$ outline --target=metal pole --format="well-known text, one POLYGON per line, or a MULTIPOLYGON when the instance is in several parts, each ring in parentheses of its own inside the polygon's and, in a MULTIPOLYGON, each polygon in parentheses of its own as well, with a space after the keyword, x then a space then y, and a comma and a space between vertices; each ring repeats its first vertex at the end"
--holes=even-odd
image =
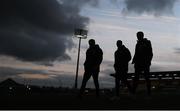
POLYGON ((81 38, 79 38, 79 42, 78 53, 77 61, 76 74, 75 83, 75 87, 77 90, 78 82, 77 84, 78 80, 78 76, 79 64, 80 51, 81 42, 81 38))

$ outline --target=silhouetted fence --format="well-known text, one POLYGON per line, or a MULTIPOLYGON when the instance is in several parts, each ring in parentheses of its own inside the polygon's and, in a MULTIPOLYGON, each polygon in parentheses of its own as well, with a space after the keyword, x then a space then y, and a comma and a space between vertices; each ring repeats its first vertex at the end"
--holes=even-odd
MULTIPOLYGON (((170 84, 173 82, 178 82, 179 85, 180 83, 180 71, 162 71, 158 72, 150 72, 150 77, 151 81, 155 81, 157 82, 156 86, 157 85, 159 86, 161 83, 170 84)), ((131 82, 134 76, 134 73, 128 73, 128 81, 129 81, 131 82)), ((145 79, 143 75, 140 75, 140 81, 144 81, 144 79, 145 79)), ((115 77, 115 74, 110 74, 110 76, 115 77)))
MULTIPOLYGON (((158 72, 150 72, 150 79, 156 79, 160 80, 165 79, 180 79, 180 71, 162 71, 158 72)), ((131 80, 132 80, 133 76, 134 78, 134 73, 128 73, 128 79, 131 80)), ((142 75, 140 75, 140 79, 144 78, 144 76, 142 75)), ((115 74, 110 74, 110 76, 115 77, 115 74)))

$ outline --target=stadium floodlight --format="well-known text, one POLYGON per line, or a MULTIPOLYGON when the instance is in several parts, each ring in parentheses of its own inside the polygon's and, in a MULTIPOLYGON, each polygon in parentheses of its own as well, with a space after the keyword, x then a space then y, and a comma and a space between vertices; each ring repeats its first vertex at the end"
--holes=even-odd
POLYGON ((77 89, 78 84, 77 80, 78 82, 78 77, 79 63, 80 51, 81 43, 81 39, 86 39, 87 37, 88 31, 83 29, 75 29, 74 34, 75 37, 79 38, 79 44, 78 51, 77 64, 76 71, 75 84, 75 88, 77 89))
POLYGON ((87 37, 88 30, 87 32, 87 30, 79 29, 75 29, 74 33, 75 37, 83 39, 86 39, 87 37))

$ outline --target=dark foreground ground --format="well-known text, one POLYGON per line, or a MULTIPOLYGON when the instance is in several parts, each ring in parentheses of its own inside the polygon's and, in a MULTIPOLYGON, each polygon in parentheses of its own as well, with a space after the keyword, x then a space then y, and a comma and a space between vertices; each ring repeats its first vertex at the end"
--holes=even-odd
POLYGON ((103 91, 101 92, 101 96, 100 98, 96 98, 93 91, 89 93, 88 93, 81 99, 77 98, 77 91, 68 92, 64 93, 42 93, 44 92, 38 93, 25 94, 17 95, 16 94, 2 95, 0 97, 0 109, 42 109, 40 110, 48 109, 52 109, 50 110, 57 109, 69 109, 67 110, 76 109, 84 109, 82 110, 91 109, 103 109, 101 110, 108 109, 108 110, 117 109, 163 109, 161 110, 168 109, 180 109, 180 87, 165 87, 167 88, 162 88, 154 89, 151 97, 147 97, 146 94, 146 90, 144 89, 139 89, 137 94, 136 96, 132 96, 128 94, 126 90, 121 91, 120 98, 119 100, 111 100, 112 96, 113 96, 113 92, 109 92, 103 91))

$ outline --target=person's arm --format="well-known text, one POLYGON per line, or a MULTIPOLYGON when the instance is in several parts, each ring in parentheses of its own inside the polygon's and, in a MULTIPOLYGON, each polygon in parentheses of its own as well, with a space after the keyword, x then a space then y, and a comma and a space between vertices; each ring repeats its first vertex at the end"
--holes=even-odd
POLYGON ((99 59, 98 63, 101 64, 103 59, 103 52, 101 48, 99 51, 99 59))
POLYGON ((129 62, 130 61, 132 57, 130 52, 128 48, 127 49, 127 54, 128 58, 127 61, 129 62))
POLYGON ((117 50, 114 54, 114 67, 115 73, 117 70, 117 65, 118 59, 118 55, 117 50))
POLYGON ((149 41, 149 56, 150 56, 149 60, 151 61, 153 57, 153 52, 152 48, 151 41, 149 41))
POLYGON ((117 63, 117 50, 114 54, 114 68, 117 63))
POLYGON ((87 49, 86 54, 86 58, 84 64, 85 65, 87 65, 88 56, 88 52, 89 52, 87 49))
POLYGON ((137 44, 136 44, 134 58, 133 56, 132 64, 134 64, 136 60, 137 52, 137 44))

